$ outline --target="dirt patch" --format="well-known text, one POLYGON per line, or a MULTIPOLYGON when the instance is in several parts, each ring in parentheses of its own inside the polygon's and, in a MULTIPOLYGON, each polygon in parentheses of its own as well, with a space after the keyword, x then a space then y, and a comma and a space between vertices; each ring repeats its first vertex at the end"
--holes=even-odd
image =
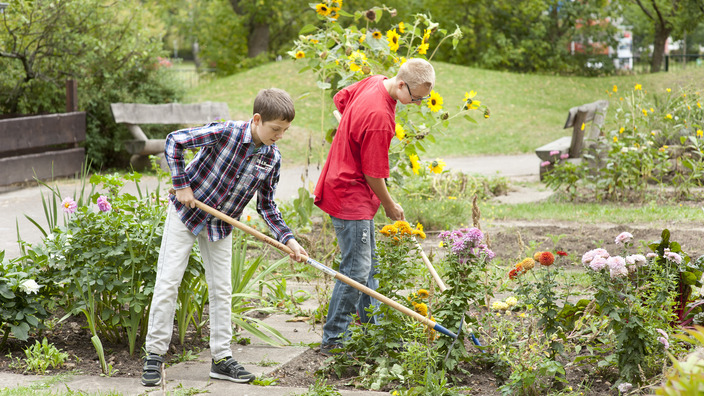
MULTIPOLYGON (((599 247, 605 248, 613 254, 621 254, 622 246, 615 244, 614 239, 620 232, 627 231, 633 234, 635 243, 632 253, 642 244, 659 240, 662 230, 646 224, 605 224, 595 225, 549 221, 534 222, 518 221, 493 221, 489 226, 483 227, 489 238, 492 250, 508 265, 523 257, 532 250, 563 250, 569 253, 571 259, 577 262, 586 251, 599 247)), ((12 360, 8 354, 16 358, 24 356, 23 349, 44 337, 58 348, 70 355, 69 363, 62 368, 52 370, 46 374, 70 371, 91 375, 100 375, 100 364, 90 340, 90 333, 83 318, 79 316, 65 321, 25 342, 10 339, 5 349, 0 352, 0 371, 19 373, 23 371, 11 367, 12 360)), ((315 382, 315 375, 326 363, 326 358, 312 348, 275 371, 279 386, 292 386, 307 387, 315 382)), ((462 378, 460 385, 470 387, 469 395, 499 395, 498 388, 501 384, 500 370, 492 363, 479 360, 463 367, 471 374, 462 378)), ((588 367, 567 366, 567 378, 574 389, 583 388, 588 384, 588 395, 616 394, 609 390, 614 379, 588 367)), ((130 356, 126 345, 113 345, 105 343, 106 357, 116 371, 114 375, 118 377, 139 377, 142 369, 141 349, 130 356)), ((671 240, 679 242, 684 251, 694 258, 704 253, 704 228, 694 224, 685 225, 665 224, 671 233, 671 240)), ((173 344, 166 360, 174 364, 184 350, 201 350, 209 346, 203 337, 198 338, 192 330, 188 332, 186 345, 179 345, 175 328, 173 344)), ((341 378, 329 373, 327 382, 341 389, 354 389, 353 376, 341 378)), ((439 253, 437 236, 431 233, 423 243, 426 251, 430 255, 439 253)), ((202 331, 203 336, 208 334, 207 325, 202 331)), ((473 345, 466 345, 472 351, 473 345)))

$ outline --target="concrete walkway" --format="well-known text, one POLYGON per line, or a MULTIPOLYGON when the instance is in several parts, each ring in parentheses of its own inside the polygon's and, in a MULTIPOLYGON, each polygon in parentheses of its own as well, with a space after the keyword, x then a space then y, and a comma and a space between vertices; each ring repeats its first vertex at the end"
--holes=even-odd
MULTIPOLYGON (((29 216, 46 228, 42 199, 42 193, 47 196, 48 190, 34 186, 28 186, 23 188, 0 188, 0 250, 5 250, 7 258, 20 256, 17 242, 17 227, 22 240, 38 244, 43 236, 25 216, 29 216)), ((444 159, 449 169, 485 176, 502 176, 521 183, 513 183, 518 190, 496 200, 507 203, 531 202, 544 199, 551 194, 541 186, 527 187, 519 185, 538 181, 539 158, 532 154, 512 156, 456 158, 444 159)), ((292 346, 276 348, 264 344, 252 338, 254 344, 246 346, 233 345, 233 356, 258 376, 266 376, 307 349, 309 344, 321 342, 320 327, 313 331, 309 324, 297 322, 287 322, 287 315, 275 315, 264 320, 281 332, 292 342, 292 346)), ((177 364, 167 369, 167 391, 173 392, 179 389, 185 391, 191 389, 215 395, 281 396, 305 393, 307 389, 270 386, 262 387, 209 380, 210 350, 204 350, 196 360, 177 364)), ((120 377, 74 376, 59 380, 51 388, 58 392, 69 388, 75 391, 102 392, 115 391, 125 395, 162 394, 162 389, 148 389, 141 386, 138 378, 120 377)), ((285 200, 297 196, 297 190, 305 184, 301 179, 305 169, 300 166, 283 169, 277 195, 279 199, 285 200)), ((50 378, 0 373, 0 387, 28 386, 37 381, 46 381, 50 378)), ((63 180, 56 183, 62 197, 73 196, 79 187, 77 181, 63 180)), ((154 190, 158 181, 153 177, 144 177, 140 185, 142 189, 154 190)), ((373 392, 342 391, 341 395, 378 395, 387 393, 373 392)), ((308 180, 316 181, 320 171, 311 166, 308 180)), ((136 194, 136 186, 132 183, 127 183, 123 191, 136 194)), ((297 290, 307 286, 291 284, 290 288, 297 290)))

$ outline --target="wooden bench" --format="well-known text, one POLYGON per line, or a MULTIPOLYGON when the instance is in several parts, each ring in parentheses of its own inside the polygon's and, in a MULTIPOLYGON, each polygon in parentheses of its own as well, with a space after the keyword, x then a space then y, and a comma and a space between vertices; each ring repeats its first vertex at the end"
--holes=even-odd
POLYGON ((600 100, 595 102, 571 108, 568 114, 564 129, 572 127, 572 135, 563 137, 540 147, 535 150, 536 154, 542 162, 550 160, 551 164, 547 166, 540 166, 540 180, 542 180, 545 173, 553 168, 555 163, 565 160, 560 160, 560 156, 564 154, 569 154, 567 161, 571 161, 578 162, 582 160, 582 155, 585 150, 594 154, 596 151, 598 138, 602 135, 601 130, 603 126, 609 102, 605 100, 600 100), (557 152, 557 154, 549 154, 557 152))
POLYGON ((141 169, 149 166, 149 155, 157 155, 163 158, 165 139, 149 139, 138 124, 196 124, 203 125, 212 121, 226 120, 230 118, 228 106, 226 102, 204 102, 192 104, 145 104, 123 103, 112 103, 111 108, 115 122, 125 124, 135 139, 124 141, 125 149, 132 155, 130 162, 134 168, 141 169))
POLYGON ((12 118, 0 120, 0 185, 8 185, 13 183, 29 181, 35 179, 46 180, 54 177, 73 176, 81 172, 85 159, 85 149, 78 145, 86 140, 86 112, 70 112, 64 113, 12 118))

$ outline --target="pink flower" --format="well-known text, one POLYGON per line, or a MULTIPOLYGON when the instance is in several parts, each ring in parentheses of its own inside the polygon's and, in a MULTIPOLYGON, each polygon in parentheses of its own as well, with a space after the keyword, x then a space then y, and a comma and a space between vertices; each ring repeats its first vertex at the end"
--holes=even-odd
POLYGON ((619 256, 612 256, 607 259, 606 262, 610 269, 611 269, 619 268, 624 267, 624 269, 626 264, 625 259, 619 256))
POLYGON ((595 271, 599 271, 605 268, 607 264, 607 263, 606 259, 600 256, 595 256, 589 265, 590 268, 595 271))
POLYGON ((552 150, 554 151, 550 151, 549 154, 551 156, 560 154, 560 151, 558 150, 552 150))
POLYGON ((97 199, 97 204, 100 211, 104 212, 108 212, 112 209, 111 205, 108 200, 106 196, 102 195, 97 199))
POLYGON ((562 154, 560 155, 560 159, 564 160, 565 159, 569 158, 569 154, 567 153, 562 154))
POLYGON ((61 206, 63 211, 70 214, 75 212, 77 209, 77 204, 72 198, 68 197, 66 197, 62 202, 61 206))
POLYGON ((682 264, 682 258, 679 254, 669 251, 669 249, 665 249, 664 256, 667 260, 672 261, 678 264, 682 264))
POLYGON ((586 265, 590 263, 593 259, 597 257, 608 258, 609 254, 605 249, 601 248, 597 248, 587 252, 583 255, 582 259, 582 263, 586 265))
POLYGON ((549 161, 543 161, 540 165, 541 167, 545 167, 551 164, 551 162, 549 161))
POLYGON ((633 237, 633 235, 627 232, 623 232, 617 236, 615 240, 615 243, 618 244, 622 243, 626 243, 630 242, 633 237))
POLYGON ((664 348, 667 349, 669 348, 669 340, 664 337, 658 337, 658 339, 657 340, 664 345, 664 348))
POLYGON ((622 267, 615 267, 610 269, 610 276, 612 279, 617 277, 626 276, 628 275, 628 271, 626 267, 624 266, 622 267))
POLYGON ((646 258, 655 258, 659 256, 656 253, 652 252, 646 254, 646 258))
POLYGON ((630 255, 625 258, 627 264, 632 265, 644 265, 648 262, 647 261, 645 256, 641 254, 633 254, 635 255, 630 255))

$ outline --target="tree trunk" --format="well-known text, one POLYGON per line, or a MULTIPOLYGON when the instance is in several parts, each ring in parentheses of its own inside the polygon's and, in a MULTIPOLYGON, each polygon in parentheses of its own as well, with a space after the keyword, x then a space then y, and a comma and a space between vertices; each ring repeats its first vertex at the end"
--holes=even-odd
POLYGON ((653 53, 651 63, 651 73, 655 73, 661 71, 661 69, 664 57, 665 47, 668 38, 672 30, 671 28, 657 27, 655 32, 653 53))
POLYGON ((248 57, 253 58, 262 53, 268 52, 269 36, 269 24, 257 24, 252 26, 250 30, 248 44, 248 57))

